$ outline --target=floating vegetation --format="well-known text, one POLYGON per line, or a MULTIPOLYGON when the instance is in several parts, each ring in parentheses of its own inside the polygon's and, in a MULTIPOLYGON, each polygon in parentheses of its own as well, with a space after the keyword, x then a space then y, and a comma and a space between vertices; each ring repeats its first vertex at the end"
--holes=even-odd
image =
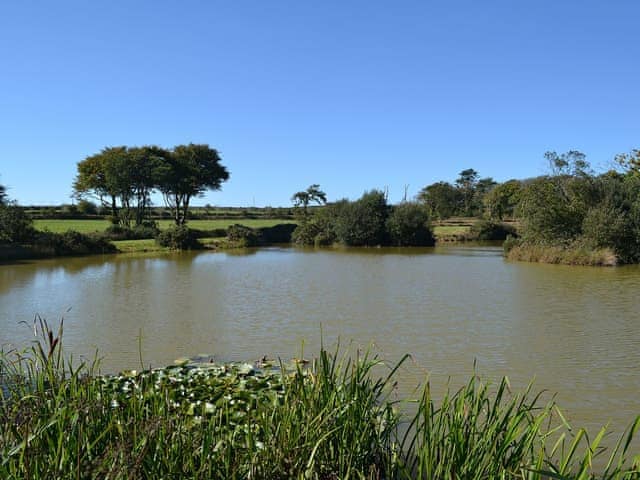
POLYGON ((494 479, 640 479, 640 456, 633 457, 630 452, 640 423, 640 416, 610 452, 603 451, 604 429, 591 439, 584 430, 571 430, 553 403, 542 404, 529 390, 512 395, 506 378, 495 389, 474 377, 466 386, 435 403, 427 382, 414 415, 404 419, 392 398, 397 364, 381 379, 372 373, 385 363, 373 355, 359 353, 354 359, 321 349, 319 356, 307 364, 297 361, 285 366, 264 358, 255 364, 181 360, 165 368, 103 376, 95 374, 97 363, 75 367, 61 354, 61 328, 55 336, 44 321, 40 320, 41 340, 27 352, 0 352, 0 378, 3 384, 0 399, 0 478, 16 479, 85 478, 125 479, 168 478, 245 479, 494 479))

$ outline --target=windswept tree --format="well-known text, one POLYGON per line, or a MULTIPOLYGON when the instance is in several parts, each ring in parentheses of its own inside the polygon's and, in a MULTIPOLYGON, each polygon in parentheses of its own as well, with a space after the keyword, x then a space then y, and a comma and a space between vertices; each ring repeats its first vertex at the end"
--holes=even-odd
POLYGON ((640 175, 640 149, 633 149, 631 152, 617 155, 614 160, 617 165, 622 168, 625 173, 636 175, 640 175))
POLYGON ((130 180, 131 194, 135 202, 135 225, 139 225, 148 217, 151 204, 151 195, 158 184, 160 180, 160 173, 163 167, 168 161, 170 153, 166 150, 156 146, 145 146, 141 147, 133 147, 128 149, 128 167, 127 172, 130 180))
POLYGON ((302 206, 303 210, 303 217, 306 221, 308 217, 308 205, 313 202, 317 203, 319 205, 326 204, 326 194, 320 189, 320 184, 312 184, 304 191, 297 192, 292 196, 291 200, 296 208, 302 206))
POLYGON ((130 200, 130 184, 127 180, 126 173, 128 169, 128 153, 126 145, 117 147, 107 147, 100 152, 84 159, 77 164, 78 173, 73 184, 73 189, 76 197, 81 198, 91 196, 98 199, 103 205, 111 208, 112 221, 127 224, 129 216, 127 211, 130 200), (120 216, 120 206, 125 210, 125 214, 120 216))
POLYGON ((162 193, 166 203, 172 212, 176 225, 182 225, 186 223, 188 210, 191 199, 202 195, 208 190, 220 190, 222 183, 228 180, 230 172, 220 163, 221 159, 217 151, 206 144, 192 144, 175 146, 158 170, 158 188, 162 193))

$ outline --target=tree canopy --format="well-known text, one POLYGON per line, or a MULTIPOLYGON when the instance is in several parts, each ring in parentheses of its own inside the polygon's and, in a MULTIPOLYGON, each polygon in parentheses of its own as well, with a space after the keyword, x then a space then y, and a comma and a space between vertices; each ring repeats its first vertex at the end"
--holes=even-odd
POLYGON ((320 190, 320 184, 311 184, 306 190, 297 192, 292 196, 291 200, 296 208, 302 206, 303 210, 303 218, 307 220, 308 214, 308 205, 313 202, 317 203, 319 205, 326 204, 326 193, 320 190))
POLYGON ((219 190, 222 183, 229 179, 229 173, 223 165, 217 151, 205 144, 189 144, 177 146, 170 150, 155 146, 130 147, 124 146, 106 148, 78 163, 78 173, 73 185, 74 191, 79 198, 89 195, 94 196, 111 209, 113 221, 127 227, 133 221, 139 226, 146 218, 151 202, 151 194, 155 191, 161 192, 167 205, 172 211, 173 217, 178 226, 186 222, 189 205, 192 198, 203 194, 208 190, 219 190))

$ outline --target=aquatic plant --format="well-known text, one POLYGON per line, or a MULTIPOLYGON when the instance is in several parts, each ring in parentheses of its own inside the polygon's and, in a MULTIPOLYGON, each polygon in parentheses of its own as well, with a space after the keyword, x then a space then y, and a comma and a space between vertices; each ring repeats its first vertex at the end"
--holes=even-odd
POLYGON ((82 478, 133 479, 137 478, 368 479, 640 479, 640 456, 631 457, 635 435, 640 426, 639 416, 607 456, 603 448, 604 428, 591 440, 584 430, 573 431, 553 402, 543 404, 530 388, 512 395, 507 378, 495 388, 474 376, 467 385, 435 402, 428 381, 411 415, 403 415, 393 396, 395 374, 407 357, 391 368, 371 353, 358 353, 353 357, 321 348, 319 356, 308 364, 263 361, 258 364, 181 361, 165 368, 99 376, 96 361, 75 366, 62 352, 62 324, 55 334, 44 320, 37 318, 33 327, 40 337, 29 350, 0 351, 0 478, 82 478), (379 377, 380 367, 388 369, 379 377))

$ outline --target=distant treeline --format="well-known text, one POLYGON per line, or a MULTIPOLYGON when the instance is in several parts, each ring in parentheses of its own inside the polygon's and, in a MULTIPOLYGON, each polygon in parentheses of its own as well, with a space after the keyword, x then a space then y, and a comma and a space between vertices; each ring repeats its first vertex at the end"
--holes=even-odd
MULTIPOLYGON (((90 194, 103 200, 99 206, 85 199, 55 211, 55 215, 108 215, 120 229, 135 228, 147 236, 147 230, 159 233, 153 219, 169 216, 182 228, 189 218, 296 218, 299 225, 291 237, 295 243, 305 245, 341 244, 359 246, 395 245, 400 246, 423 246, 435 243, 430 222, 456 216, 470 216, 482 219, 471 231, 478 238, 499 239, 510 233, 519 239, 510 239, 505 246, 510 258, 561 263, 593 264, 640 263, 640 149, 615 157, 617 168, 603 173, 594 173, 582 152, 572 151, 561 154, 546 152, 545 157, 549 163, 549 174, 534 178, 497 183, 491 177, 483 178, 473 169, 462 170, 454 183, 438 182, 424 187, 414 200, 390 206, 384 192, 373 189, 354 202, 345 199, 327 203, 327 197, 317 184, 292 196, 293 208, 214 208, 209 206, 190 208, 189 201, 209 189, 218 189, 229 173, 219 163, 217 152, 206 145, 189 144, 166 150, 155 147, 125 147, 109 148, 80 162, 74 187, 79 197, 90 194), (157 189, 167 200, 167 208, 152 207, 148 196, 157 189), (506 218, 518 224, 517 233, 502 223, 506 218)), ((33 240, 35 234, 30 220, 33 216, 47 213, 42 209, 22 209, 8 201, 4 187, 0 186, 0 244, 15 244, 33 240)), ((239 230, 233 234, 252 242, 251 234, 239 230)), ((59 239, 48 239, 48 243, 60 244, 59 239)))

